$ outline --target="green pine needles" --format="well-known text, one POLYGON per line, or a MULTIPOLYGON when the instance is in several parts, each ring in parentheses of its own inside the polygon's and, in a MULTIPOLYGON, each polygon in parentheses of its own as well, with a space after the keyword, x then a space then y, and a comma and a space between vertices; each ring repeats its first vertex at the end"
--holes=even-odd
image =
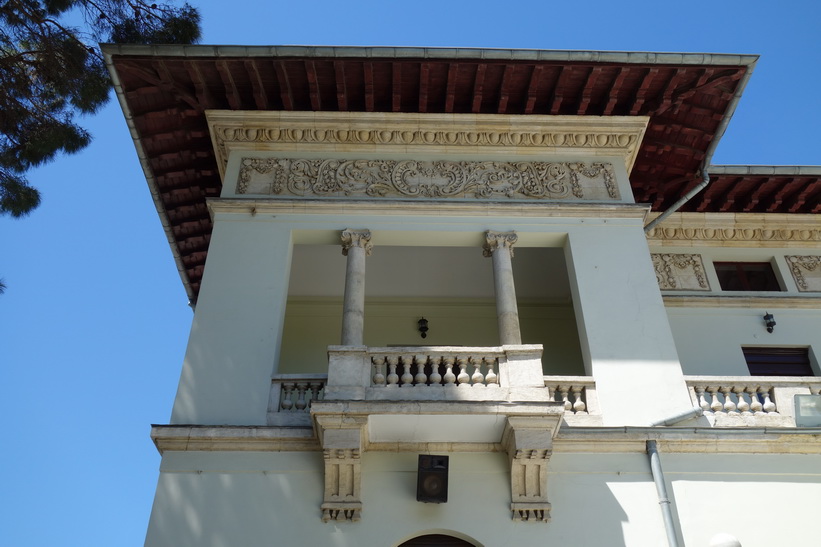
POLYGON ((25 179, 26 172, 53 159, 59 153, 75 153, 90 143, 91 135, 75 123, 74 115, 94 113, 108 100, 111 82, 96 42, 156 44, 163 43, 195 43, 200 37, 199 12, 186 3, 181 7, 131 0, 0 0, 0 136, 0 214, 24 217, 40 204, 40 192, 25 179), (81 28, 70 26, 68 20, 85 22, 81 28))

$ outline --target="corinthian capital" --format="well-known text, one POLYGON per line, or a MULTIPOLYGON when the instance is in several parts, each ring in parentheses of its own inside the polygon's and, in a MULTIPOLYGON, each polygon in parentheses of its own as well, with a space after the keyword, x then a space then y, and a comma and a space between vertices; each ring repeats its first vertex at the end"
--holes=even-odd
POLYGON ((370 243, 371 233, 370 231, 365 229, 359 230, 346 229, 341 232, 342 250, 343 255, 347 256, 349 248, 358 247, 365 249, 366 256, 371 256, 372 244, 370 243))
POLYGON ((483 246, 483 255, 486 257, 491 257, 494 251, 501 247, 509 248, 510 256, 513 257, 513 245, 517 242, 518 238, 517 234, 513 231, 507 232, 497 232, 489 230, 485 232, 486 240, 485 244, 483 246))

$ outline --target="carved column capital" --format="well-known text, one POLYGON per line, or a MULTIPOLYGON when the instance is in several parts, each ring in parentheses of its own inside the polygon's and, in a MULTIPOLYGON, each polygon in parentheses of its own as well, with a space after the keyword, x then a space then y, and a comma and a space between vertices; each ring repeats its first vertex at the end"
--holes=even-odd
POLYGON ((513 247, 518 239, 517 233, 513 231, 507 232, 497 232, 489 230, 485 232, 486 240, 485 244, 483 246, 483 255, 486 257, 491 257, 496 250, 501 247, 509 248, 510 256, 513 257, 513 247))
POLYGON ((371 232, 365 229, 359 230, 346 229, 341 232, 342 250, 343 255, 347 256, 350 248, 357 247, 365 249, 366 256, 370 256, 372 251, 372 245, 370 242, 371 236, 371 232))

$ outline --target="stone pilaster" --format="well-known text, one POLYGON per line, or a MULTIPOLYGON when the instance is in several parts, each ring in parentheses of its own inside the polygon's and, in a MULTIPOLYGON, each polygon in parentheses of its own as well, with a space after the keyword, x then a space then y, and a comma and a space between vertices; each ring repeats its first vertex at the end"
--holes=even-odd
POLYGON ((343 256, 347 256, 346 278, 345 283, 341 345, 346 346, 362 346, 364 337, 365 272, 366 257, 371 254, 372 246, 370 242, 371 234, 369 230, 357 230, 345 229, 341 234, 343 256))
POLYGON ((517 345, 522 344, 512 267, 513 247, 518 238, 515 232, 502 232, 486 231, 486 241, 483 247, 485 257, 492 257, 500 345, 517 345))

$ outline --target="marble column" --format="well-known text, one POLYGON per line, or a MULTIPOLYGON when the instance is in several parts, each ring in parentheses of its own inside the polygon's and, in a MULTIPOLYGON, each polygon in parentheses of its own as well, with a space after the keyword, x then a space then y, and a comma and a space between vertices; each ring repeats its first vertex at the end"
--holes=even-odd
POLYGON ((342 247, 342 253, 347 256, 347 261, 343 311, 341 346, 363 346, 364 332, 365 276, 366 256, 370 255, 372 247, 370 242, 371 234, 368 230, 356 230, 346 229, 341 233, 342 247))
POLYGON ((518 238, 515 232, 500 232, 486 231, 486 241, 483 247, 485 257, 492 257, 494 278, 499 338, 501 345, 517 345, 522 344, 512 267, 513 247, 518 238))

